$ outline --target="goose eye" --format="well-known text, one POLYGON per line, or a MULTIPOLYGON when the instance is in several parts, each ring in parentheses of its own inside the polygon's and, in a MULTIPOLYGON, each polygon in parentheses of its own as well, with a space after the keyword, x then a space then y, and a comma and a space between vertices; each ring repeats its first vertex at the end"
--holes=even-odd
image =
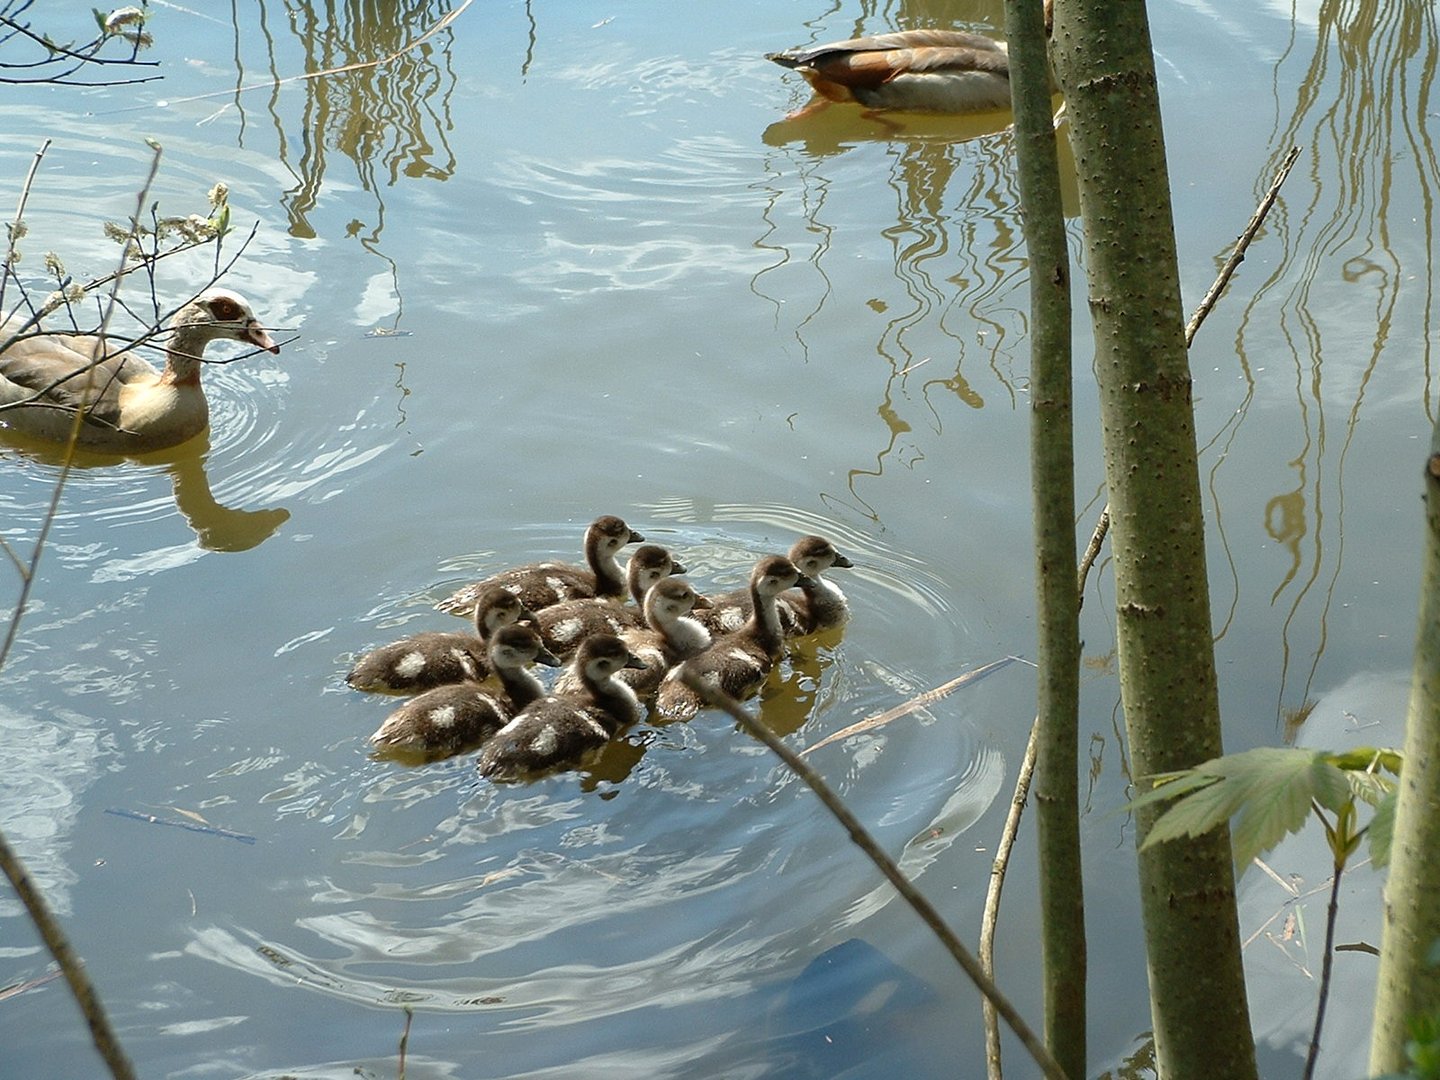
POLYGON ((243 316, 240 306, 228 298, 218 297, 209 302, 210 309, 217 319, 223 321, 237 321, 243 316))

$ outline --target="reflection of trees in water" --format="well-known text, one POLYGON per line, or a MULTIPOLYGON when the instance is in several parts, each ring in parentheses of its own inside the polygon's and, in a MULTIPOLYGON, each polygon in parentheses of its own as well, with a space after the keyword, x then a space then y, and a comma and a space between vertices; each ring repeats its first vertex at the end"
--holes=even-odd
POLYGON ((1256 180, 1262 191, 1288 146, 1302 143, 1313 163, 1307 188, 1300 169, 1291 177, 1266 226, 1283 253, 1244 311, 1236 341, 1246 392, 1240 408, 1216 438, 1218 473, 1254 399, 1257 378, 1250 357, 1272 370, 1287 360, 1294 379, 1293 483, 1274 493, 1265 506, 1263 527, 1273 543, 1290 557, 1270 601, 1285 608, 1280 703, 1297 706, 1309 696, 1328 633, 1328 620, 1343 562, 1346 465, 1367 392, 1387 353, 1393 371, 1424 369, 1423 395, 1417 401, 1426 429, 1434 422, 1430 352, 1434 326, 1434 206, 1440 172, 1429 127, 1440 40, 1432 6, 1360 0, 1324 0, 1319 9, 1315 50, 1307 59, 1290 52, 1279 61, 1282 80, 1290 67, 1303 63, 1293 107, 1281 102, 1273 155, 1256 180), (1302 626, 1315 636, 1301 687, 1286 693, 1293 633, 1302 626), (1341 394, 1348 404, 1339 438, 1326 428, 1326 358, 1332 399, 1341 394))
MULTIPOLYGON (((751 287, 793 320, 790 329, 806 354, 829 320, 849 319, 854 297, 836 294, 827 261, 842 267, 869 237, 853 238, 829 218, 827 204, 839 182, 830 180, 828 165, 848 151, 882 145, 888 166, 886 182, 894 201, 893 217, 879 232, 891 252, 887 282, 876 282, 867 304, 885 322, 870 348, 884 365, 877 413, 883 428, 882 440, 870 463, 849 470, 846 494, 823 496, 874 517, 861 489, 866 478, 879 478, 891 459, 909 467, 925 457, 921 442, 910 437, 918 424, 940 435, 943 415, 955 398, 974 409, 985 405, 985 395, 966 368, 967 354, 979 351, 988 370, 982 384, 996 386, 1011 407, 1018 400, 1008 357, 1012 340, 1023 331, 1027 298, 1023 291, 1023 249, 1016 219, 1018 200, 1010 167, 1010 139, 995 132, 1009 124, 1003 113, 982 121, 990 136, 973 139, 978 118, 911 117, 879 126, 853 109, 838 106, 766 132, 766 142, 785 148, 788 157, 776 170, 801 177, 805 243, 786 243, 777 221, 761 243, 778 254, 776 262, 756 276, 751 287), (802 267, 819 286, 813 299, 789 304, 781 296, 802 267), (838 295, 846 310, 833 309, 838 295)), ((855 354, 867 349, 856 341, 855 354)))
MULTIPOLYGON (((335 151, 350 163, 361 188, 375 200, 373 221, 350 220, 343 231, 386 265, 396 300, 395 327, 404 311, 397 264, 381 248, 386 208, 382 190, 404 178, 446 180, 455 172, 455 157, 448 144, 450 98, 456 82, 450 63, 451 32, 447 28, 414 45, 452 10, 452 0, 346 0, 342 3, 289 3, 278 20, 264 3, 259 6, 260 37, 266 42, 270 72, 279 81, 294 72, 274 25, 288 26, 302 53, 305 74, 353 68, 332 74, 290 82, 284 93, 277 87, 267 104, 277 142, 276 156, 295 181, 282 195, 292 235, 310 240, 318 234, 310 218, 319 206, 327 165, 335 151), (297 91, 304 95, 296 115, 288 99, 297 91)), ((243 112, 240 138, 243 146, 247 133, 243 112)))
MULTIPOLYGON (((825 496, 874 517, 861 489, 867 478, 880 478, 891 460, 909 466, 924 458, 923 443, 912 436, 919 424, 940 435, 944 413, 957 400, 978 410, 992 394, 1013 409, 1019 401, 1011 359, 1014 342, 1024 333, 1028 305, 1007 112, 961 116, 871 114, 854 105, 836 105, 806 117, 772 123, 762 138, 787 156, 776 168, 801 177, 808 256, 779 236, 780 224, 768 213, 772 230, 760 243, 777 253, 777 262, 755 278, 754 288, 794 319, 791 330, 806 353, 835 301, 833 278, 856 246, 826 213, 826 203, 841 185, 832 163, 852 152, 884 147, 895 205, 894 223, 881 230, 891 249, 899 299, 870 298, 869 306, 887 320, 872 348, 886 367, 876 412, 883 426, 883 439, 870 462, 849 471, 846 494, 825 496), (767 287, 767 274, 791 280, 803 266, 820 286, 812 299, 788 304, 767 287), (976 353, 986 367, 975 369, 976 353)), ((1003 21, 999 0, 866 0, 852 24, 838 25, 834 8, 817 14, 787 46, 893 30, 945 27, 998 33, 1003 21)))

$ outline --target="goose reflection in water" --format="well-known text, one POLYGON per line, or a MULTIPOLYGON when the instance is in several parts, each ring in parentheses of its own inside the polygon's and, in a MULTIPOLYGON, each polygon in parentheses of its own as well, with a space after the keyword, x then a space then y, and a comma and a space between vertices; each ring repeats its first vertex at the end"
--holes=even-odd
MULTIPOLYGON (((207 468, 210 435, 206 432, 180 446, 140 455, 128 456, 77 451, 70 468, 85 470, 110 468, 126 462, 154 467, 170 477, 175 505, 202 549, 220 552, 238 552, 252 549, 271 537, 290 516, 290 511, 282 507, 243 509, 225 505, 217 500, 212 490, 207 468)), ((0 427, 0 447, 57 468, 65 465, 64 448, 0 427)))

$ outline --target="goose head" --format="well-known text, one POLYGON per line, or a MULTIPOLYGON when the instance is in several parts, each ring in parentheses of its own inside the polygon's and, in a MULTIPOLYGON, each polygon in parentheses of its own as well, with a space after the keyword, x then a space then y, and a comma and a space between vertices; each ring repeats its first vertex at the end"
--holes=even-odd
POLYGON ((521 669, 532 662, 549 667, 559 667, 563 662, 546 647, 537 631, 531 626, 515 623, 499 627, 490 639, 489 654, 492 665, 497 669, 521 669))
POLYGON ((782 556, 767 556, 758 561, 751 574, 750 583, 751 592, 757 600, 763 599, 770 600, 790 588, 811 582, 810 578, 803 574, 790 559, 782 556))
POLYGON ((851 560, 838 551, 831 542, 820 536, 804 536, 789 549, 788 556, 790 560, 802 574, 814 578, 833 567, 850 568, 854 565, 851 560))
POLYGON ((476 600, 474 611, 474 622, 477 635, 487 641, 495 631, 524 620, 533 620, 534 616, 518 597, 506 589, 497 586, 484 590, 476 600))
POLYGON ((590 636, 582 642, 573 662, 575 669, 581 673, 586 682, 592 685, 603 684, 613 675, 624 668, 645 669, 648 665, 630 652, 627 645, 617 636, 603 633, 590 636))
POLYGON ((646 595, 645 609, 646 622, 657 630, 660 625, 670 624, 690 613, 701 599, 689 583, 676 577, 666 577, 655 583, 646 595))
POLYGON ((633 542, 639 543, 644 541, 645 537, 631 528, 619 517, 612 515, 603 515, 591 523, 585 533, 585 548, 602 558, 611 559, 626 545, 633 542))
POLYGON ((207 342, 220 339, 235 340, 275 354, 280 350, 247 301, 237 293, 221 287, 211 287, 178 310, 171 323, 177 340, 189 344, 188 348, 175 344, 175 351, 198 356, 207 342))
POLYGON ((670 575, 686 573, 686 568, 664 548, 653 544, 643 544, 631 554, 627 567, 627 579, 630 590, 637 603, 642 605, 651 588, 670 575))

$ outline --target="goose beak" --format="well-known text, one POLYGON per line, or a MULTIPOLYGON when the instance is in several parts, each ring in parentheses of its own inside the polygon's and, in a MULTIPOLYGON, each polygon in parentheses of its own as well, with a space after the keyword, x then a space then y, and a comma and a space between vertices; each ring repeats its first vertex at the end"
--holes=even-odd
POLYGON ((854 563, 848 557, 837 553, 832 566, 838 568, 854 568, 854 563))
POLYGON ((243 339, 261 349, 278 355, 280 349, 263 326, 257 321, 251 321, 246 324, 243 334, 243 339))
POLYGON ((697 593, 693 605, 693 609, 712 609, 714 605, 709 597, 697 593))
POLYGON ((562 667, 564 662, 561 659, 548 649, 542 648, 536 655, 535 662, 548 667, 562 667))

